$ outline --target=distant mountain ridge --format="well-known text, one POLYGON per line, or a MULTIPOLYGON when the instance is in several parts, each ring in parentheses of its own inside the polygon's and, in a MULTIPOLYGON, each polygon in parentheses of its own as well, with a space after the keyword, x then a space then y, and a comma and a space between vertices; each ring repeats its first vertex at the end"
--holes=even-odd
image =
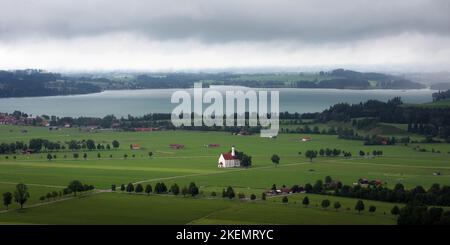
POLYGON ((359 72, 350 70, 338 69, 329 72, 307 73, 276 73, 254 74, 216 73, 154 73, 126 74, 119 76, 115 74, 103 74, 65 75, 33 69, 0 72, 0 97, 20 97, 43 96, 66 95, 95 93, 107 90, 132 89, 188 88, 192 88, 195 82, 203 82, 204 86, 217 85, 228 85, 265 88, 323 88, 346 89, 421 89, 427 86, 401 77, 379 73, 369 72, 359 72))

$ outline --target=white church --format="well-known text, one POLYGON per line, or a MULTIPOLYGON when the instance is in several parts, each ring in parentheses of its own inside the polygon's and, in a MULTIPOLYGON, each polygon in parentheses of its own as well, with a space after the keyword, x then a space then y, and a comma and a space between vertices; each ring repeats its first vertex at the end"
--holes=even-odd
POLYGON ((231 150, 231 153, 222 153, 219 158, 218 163, 218 167, 221 168, 240 167, 240 161, 237 157, 235 153, 235 150, 234 145, 231 150))

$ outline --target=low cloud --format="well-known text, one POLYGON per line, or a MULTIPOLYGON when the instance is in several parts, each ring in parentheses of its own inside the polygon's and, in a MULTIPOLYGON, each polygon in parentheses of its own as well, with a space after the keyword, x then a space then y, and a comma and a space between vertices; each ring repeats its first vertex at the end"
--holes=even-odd
POLYGON ((95 0, 60 1, 56 0, 18 0, 12 1, 0 0, 0 68, 12 67, 75 68, 92 68, 179 69, 222 68, 226 67, 344 65, 356 64, 363 65, 395 65, 441 67, 448 66, 450 27, 450 3, 445 0, 371 1, 365 0, 350 0, 344 1, 326 0, 304 1, 272 0, 227 1, 207 0, 179 1, 95 0))

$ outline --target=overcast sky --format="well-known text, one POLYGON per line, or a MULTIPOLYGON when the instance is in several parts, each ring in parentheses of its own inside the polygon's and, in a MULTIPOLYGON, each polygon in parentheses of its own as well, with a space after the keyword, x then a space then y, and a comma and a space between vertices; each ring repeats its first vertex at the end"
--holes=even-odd
POLYGON ((50 70, 147 70, 151 71, 265 68, 291 68, 314 69, 324 67, 358 68, 364 70, 450 70, 450 0, 313 0, 307 1, 289 0, 177 0, 146 1, 130 0, 0 0, 0 69, 39 68, 50 70))

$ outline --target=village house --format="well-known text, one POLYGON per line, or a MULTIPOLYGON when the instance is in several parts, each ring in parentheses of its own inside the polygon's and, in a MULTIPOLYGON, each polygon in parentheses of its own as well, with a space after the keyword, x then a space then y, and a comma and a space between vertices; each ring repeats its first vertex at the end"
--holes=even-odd
POLYGON ((138 144, 132 144, 131 147, 132 150, 137 150, 141 149, 140 145, 138 144))
POLYGON ((221 168, 240 167, 240 161, 237 157, 235 153, 235 149, 234 146, 233 146, 230 153, 222 153, 219 158, 218 161, 218 167, 221 168))
POLYGON ((170 144, 169 147, 173 149, 178 149, 176 150, 180 149, 184 149, 185 146, 182 144, 170 144))
POLYGON ((300 140, 303 142, 307 142, 312 140, 312 138, 307 136, 304 137, 300 140))

